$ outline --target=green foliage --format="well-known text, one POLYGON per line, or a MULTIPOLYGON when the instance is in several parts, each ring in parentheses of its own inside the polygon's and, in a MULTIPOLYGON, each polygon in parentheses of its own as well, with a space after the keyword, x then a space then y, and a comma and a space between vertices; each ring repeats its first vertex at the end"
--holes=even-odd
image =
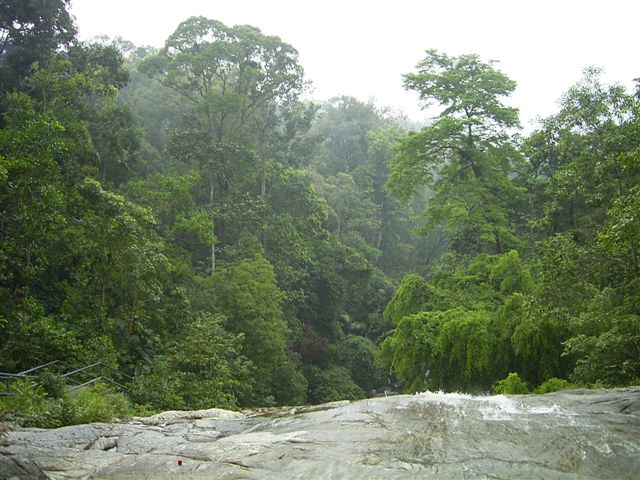
POLYGON ((576 388, 576 385, 571 383, 566 380, 554 377, 552 377, 544 382, 540 385, 534 389, 533 393, 538 394, 544 394, 559 391, 572 389, 576 388))
POLYGON ((133 388, 132 395, 136 402, 146 405, 154 409, 202 409, 216 407, 220 408, 235 409, 249 401, 253 385, 253 365, 240 352, 244 339, 244 334, 233 335, 224 330, 222 326, 223 318, 201 314, 178 332, 168 346, 164 355, 157 357, 149 372, 137 376, 133 388))
POLYGON ((413 273, 404 277, 391 300, 384 311, 384 315, 390 319, 396 325, 406 316, 424 311, 428 311, 438 307, 442 304, 444 295, 435 287, 422 278, 420 275, 413 273))
POLYGON ((528 394, 529 390, 526 383, 521 379, 518 373, 509 373, 507 377, 495 383, 492 389, 493 393, 496 394, 513 395, 528 394))
POLYGON ((107 422, 130 415, 131 409, 131 403, 123 393, 117 392, 102 383, 95 383, 72 394, 59 390, 65 385, 51 376, 50 381, 46 381, 42 384, 33 385, 30 379, 13 382, 11 386, 12 396, 0 397, 0 416, 4 416, 10 413, 15 417, 17 423, 25 427, 54 428, 69 425, 96 422, 107 422), (45 389, 53 386, 56 390, 56 395, 52 396, 48 395, 45 389))
POLYGON ((255 391, 264 398, 270 395, 274 396, 277 390, 272 377, 287 360, 285 349, 287 328, 282 309, 283 294, 277 287, 273 268, 263 256, 257 256, 251 260, 242 260, 217 271, 212 278, 214 299, 216 307, 226 318, 224 325, 230 332, 243 335, 245 340, 242 353, 252 361, 256 369, 255 391))
POLYGON ((568 339, 565 343, 565 354, 578 357, 572 377, 575 381, 586 384, 599 384, 608 386, 637 384, 640 377, 640 315, 614 315, 607 323, 607 330, 600 332, 581 333, 568 339))
POLYGON ((312 367, 308 375, 309 379, 309 398, 312 403, 322 403, 343 400, 351 400, 363 398, 366 396, 364 391, 354 381, 350 375, 347 368, 339 366, 331 366, 326 369, 320 369, 316 367, 312 367))
POLYGON ((368 393, 380 386, 382 382, 383 373, 381 369, 374 364, 374 359, 378 353, 378 349, 372 341, 366 338, 355 335, 348 335, 337 343, 330 349, 331 357, 336 364, 346 367, 355 383, 364 391, 368 393))
POLYGON ((495 341, 489 331, 489 316, 483 312, 469 312, 462 310, 455 309, 444 312, 447 319, 442 325, 434 349, 432 356, 435 367, 432 372, 433 378, 428 380, 432 386, 450 391, 480 388, 485 388, 492 378, 494 345, 495 341))
POLYGON ((183 410, 187 409, 187 405, 181 393, 182 389, 182 379, 183 375, 172 368, 168 359, 156 356, 152 365, 144 372, 137 375, 131 385, 130 396, 137 404, 153 411, 174 410, 183 410))
POLYGON ((50 117, 36 113, 34 102, 23 94, 11 94, 7 96, 8 110, 4 116, 5 126, 0 132, 0 154, 3 158, 3 168, 6 172, 6 180, 0 187, 0 215, 3 219, 2 235, 0 239, 0 277, 4 294, 10 296, 1 303, 8 306, 19 299, 24 288, 30 286, 39 287, 37 280, 51 259, 49 253, 51 239, 59 236, 64 223, 64 189, 60 182, 61 178, 60 164, 66 162, 69 144, 65 140, 62 126, 50 117))
POLYGON ((185 250, 191 258, 192 265, 200 271, 207 271, 204 267, 210 253, 210 244, 214 241, 213 230, 213 224, 210 214, 197 206, 194 193, 202 179, 200 175, 193 171, 181 176, 172 176, 156 174, 144 180, 132 181, 126 185, 127 197, 139 204, 150 208, 157 223, 157 227, 165 239, 185 250))
POLYGON ((627 194, 621 196, 614 200, 613 204, 608 212, 609 223, 606 228, 602 230, 599 239, 599 243, 603 245, 608 251, 626 261, 630 268, 630 274, 636 277, 640 277, 640 267, 638 255, 640 248, 640 187, 636 186, 631 188, 627 194))
POLYGON ((36 382, 42 386, 47 396, 51 398, 62 398, 64 394, 66 385, 65 379, 58 374, 51 372, 44 372, 37 376, 36 382))
POLYGON ((516 125, 518 120, 516 109, 507 107, 500 102, 500 98, 515 91, 516 83, 501 72, 492 67, 496 61, 481 62, 477 55, 463 55, 459 57, 451 57, 431 49, 426 52, 426 57, 417 64, 418 73, 405 74, 405 84, 407 88, 417 90, 425 106, 435 101, 445 109, 440 116, 463 115, 470 119, 476 117, 483 120, 488 128, 494 124, 498 126, 509 126, 516 125))
POLYGON ((20 85, 20 80, 26 76, 34 62, 45 60, 48 56, 60 48, 69 44, 74 38, 76 31, 71 16, 67 10, 70 0, 36 0, 27 2, 4 1, 2 5, 2 18, 0 22, 0 37, 4 40, 0 50, 0 97, 6 92, 20 85))
POLYGON ((106 385, 101 383, 97 383, 88 387, 82 389, 74 396, 70 398, 75 412, 73 420, 74 424, 90 423, 95 422, 110 422, 117 418, 121 419, 129 414, 131 406, 130 402, 124 394, 114 391, 106 385))
POLYGON ((509 140, 505 130, 518 124, 517 110, 502 104, 502 98, 515 90, 515 83, 493 67, 494 62, 483 63, 475 54, 452 57, 428 49, 427 56, 417 66, 418 72, 405 75, 405 86, 418 92, 426 107, 435 101, 442 109, 435 121, 417 133, 411 131, 397 144, 396 155, 392 160, 388 188, 406 203, 419 188, 428 187, 435 193, 425 213, 427 219, 426 232, 443 224, 454 251, 464 253, 491 250, 499 253, 520 244, 513 231, 513 211, 525 192, 509 179, 521 162, 519 154, 509 140))
POLYGON ((530 272, 522 263, 519 258, 517 250, 512 250, 501 256, 492 269, 489 278, 489 280, 496 289, 501 293, 507 295, 517 292, 527 293, 533 290, 533 281, 530 272))
POLYGON ((379 366, 389 369, 405 386, 405 390, 411 392, 424 390, 426 386, 426 375, 431 365, 431 356, 442 320, 440 312, 424 312, 424 313, 405 316, 397 325, 391 334, 382 341, 379 355, 376 360, 379 366))
POLYGON ((26 298, 10 315, 6 323, 0 326, 4 341, 0 347, 0 352, 5 368, 15 371, 25 370, 33 366, 33 362, 44 363, 62 358, 73 357, 77 343, 75 335, 55 318, 49 316, 45 316, 43 307, 32 298, 26 298))
POLYGON ((79 186, 75 207, 83 214, 74 220, 68 232, 70 243, 75 247, 71 259, 77 265, 73 281, 68 284, 62 311, 75 322, 111 337, 121 353, 124 363, 132 362, 131 356, 151 353, 157 341, 152 330, 157 319, 154 315, 163 293, 163 280, 168 273, 169 263, 163 249, 163 244, 152 229, 155 222, 149 210, 129 202, 123 197, 103 189, 98 182, 87 179, 79 186))
POLYGON ((568 319, 566 313, 559 309, 554 309, 533 304, 529 304, 525 309, 522 320, 515 329, 512 336, 512 343, 514 351, 521 367, 521 372, 528 381, 535 384, 540 382, 544 379, 556 376, 565 376, 568 372, 570 365, 569 359, 562 356, 563 350, 562 343, 568 339, 570 334, 568 324, 568 319))
MULTIPOLYGON (((491 63, 472 55, 450 56, 431 50, 404 82, 427 105, 437 105, 436 119, 419 131, 406 133, 406 119, 353 98, 339 97, 319 106, 299 100, 305 84, 295 48, 250 26, 229 27, 217 21, 195 16, 180 24, 161 50, 137 48, 124 40, 78 43, 66 0, 6 2, 0 22, 0 330, 0 363, 13 372, 62 358, 73 368, 97 361, 134 376, 130 397, 152 409, 287 404, 360 397, 382 385, 386 368, 411 392, 427 388, 485 390, 516 370, 531 386, 553 377, 574 379, 582 384, 627 385, 640 378, 639 319, 640 102, 620 86, 604 86, 594 68, 560 100, 560 109, 525 140, 510 135, 518 125, 517 110, 504 103, 516 85, 491 63)), ((69 398, 58 378, 49 377, 34 391, 23 386, 10 407, 24 412, 29 425, 53 426, 123 415, 124 399, 99 386, 69 398)))
POLYGON ((12 383, 11 388, 12 396, 8 396, 0 397, 0 415, 4 416, 8 413, 16 414, 22 418, 21 423, 26 426, 46 425, 55 422, 48 413, 48 408, 49 403, 46 397, 46 392, 42 386, 31 388, 31 380, 27 379, 18 381, 12 383))

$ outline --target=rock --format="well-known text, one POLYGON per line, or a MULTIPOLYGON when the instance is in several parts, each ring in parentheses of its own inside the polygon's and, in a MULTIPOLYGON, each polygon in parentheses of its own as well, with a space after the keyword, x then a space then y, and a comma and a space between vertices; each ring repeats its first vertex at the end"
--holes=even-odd
POLYGON ((117 447, 117 437, 100 437, 92 443, 86 446, 85 449, 98 450, 102 450, 106 451, 117 447))
POLYGON ((155 455, 146 454, 133 457, 125 457, 98 471, 93 475, 91 479, 122 479, 145 478, 157 480, 172 480, 176 478, 185 479, 208 479, 225 480, 251 478, 251 472, 244 468, 237 465, 183 458, 172 455, 155 455), (183 460, 182 465, 178 465, 178 459, 183 460))
POLYGON ((19 429, 9 433, 8 445, 1 448, 0 478, 74 478, 235 479, 240 478, 281 479, 349 478, 424 479, 493 478, 541 478, 558 480, 608 478, 636 480, 640 465, 640 387, 608 390, 560 392, 543 395, 505 396, 477 396, 429 392, 315 406, 265 409, 242 413, 214 409, 191 412, 168 412, 127 423, 82 425, 53 430, 19 429))
POLYGON ((158 450, 170 448, 185 441, 184 438, 177 436, 167 436, 160 432, 153 430, 140 429, 134 434, 121 435, 118 439, 117 444, 117 452, 122 454, 135 455, 147 453, 158 450))
POLYGON ((178 421, 199 419, 206 418, 229 419, 235 419, 245 417, 242 413, 215 408, 210 409, 193 411, 168 411, 148 417, 135 417, 132 419, 146 425, 157 425, 173 423, 178 421))
POLYGON ((19 456, 13 457, 0 454, 0 480, 42 480, 40 479, 46 480, 48 478, 36 463, 31 459, 19 456))
POLYGON ((186 441, 193 442, 211 442, 221 436, 220 432, 213 430, 214 431, 195 432, 191 432, 187 433, 184 437, 186 441))

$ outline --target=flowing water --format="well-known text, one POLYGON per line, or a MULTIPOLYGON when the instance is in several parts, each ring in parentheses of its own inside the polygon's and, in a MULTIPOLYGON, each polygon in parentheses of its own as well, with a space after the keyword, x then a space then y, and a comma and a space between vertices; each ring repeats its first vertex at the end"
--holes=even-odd
POLYGON ((234 414, 217 411, 179 413, 117 424, 95 424, 46 431, 31 429, 11 433, 12 444, 0 450, 0 454, 34 460, 50 478, 157 478, 378 479, 640 479, 640 387, 610 390, 563 392, 546 395, 514 396, 476 396, 430 392, 316 406, 284 408, 234 414))

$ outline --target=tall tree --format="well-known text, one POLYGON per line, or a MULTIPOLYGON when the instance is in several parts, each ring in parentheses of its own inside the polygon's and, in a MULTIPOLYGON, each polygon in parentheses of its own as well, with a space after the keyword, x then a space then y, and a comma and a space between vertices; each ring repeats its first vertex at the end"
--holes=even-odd
POLYGON ((0 0, 0 92, 5 92, 19 86, 21 80, 28 75, 34 62, 41 62, 61 46, 68 46, 75 38, 76 29, 67 10, 70 0, 0 0))
MULTIPOLYGON (((263 35, 258 28, 247 26, 227 27, 221 22, 200 17, 191 17, 180 25, 167 40, 160 54, 147 57, 140 68, 157 79, 164 85, 176 91, 193 105, 196 119, 191 128, 183 132, 188 138, 196 130, 199 143, 206 147, 199 150, 201 154, 197 161, 202 165, 210 165, 209 176, 216 181, 210 181, 210 199, 218 201, 222 207, 216 220, 217 233, 223 248, 228 244, 224 210, 226 197, 232 187, 231 174, 238 156, 247 157, 247 150, 255 151, 250 161, 260 163, 261 195, 265 195, 266 159, 258 155, 264 151, 256 143, 261 129, 270 124, 277 106, 294 101, 303 89, 303 71, 299 64, 297 51, 277 37, 263 35), (202 142, 204 132, 207 141, 202 142)), ((215 248, 212 243, 211 262, 213 271, 215 267, 215 248)))
POLYGON ((539 225, 545 234, 572 232, 581 243, 592 243, 599 226, 605 221, 606 211, 619 196, 627 193, 637 182, 639 171, 633 156, 639 141, 637 115, 638 101, 620 85, 604 85, 600 79, 601 69, 587 68, 581 80, 564 94, 560 101, 561 108, 558 113, 543 120, 539 128, 525 141, 524 150, 532 167, 533 179, 531 187, 539 225))
POLYGON ((518 242, 513 234, 510 216, 514 214, 519 192, 510 180, 519 161, 519 155, 509 139, 509 129, 518 126, 518 111, 505 105, 502 99, 515 90, 515 82, 494 67, 494 62, 483 63, 477 55, 449 56, 430 49, 425 58, 417 65, 418 72, 405 75, 405 87, 418 92, 426 107, 436 104, 442 109, 432 123, 417 133, 411 132, 399 142, 396 157, 392 160, 389 188, 406 202, 418 188, 428 187, 433 190, 433 198, 426 212, 428 230, 444 223, 452 248, 464 252, 487 249, 501 252, 518 242))
POLYGON ((331 99, 322 105, 310 133, 316 138, 317 144, 312 166, 323 175, 334 175, 341 172, 351 172, 360 165, 366 163, 368 147, 367 135, 369 131, 375 130, 384 126, 386 122, 382 114, 372 102, 364 103, 353 97, 345 96, 340 96, 331 99))

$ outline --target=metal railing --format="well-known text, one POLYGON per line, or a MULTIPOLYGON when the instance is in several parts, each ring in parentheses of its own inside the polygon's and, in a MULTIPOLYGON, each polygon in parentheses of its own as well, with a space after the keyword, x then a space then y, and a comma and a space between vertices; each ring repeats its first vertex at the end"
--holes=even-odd
MULTIPOLYGON (((87 386, 99 381, 102 381, 124 391, 128 391, 128 388, 112 378, 108 373, 114 374, 118 377, 124 377, 132 381, 133 378, 101 362, 97 362, 59 375, 67 383, 66 390, 71 392, 87 386)), ((18 380, 29 379, 33 380, 29 387, 33 388, 41 384, 34 373, 44 371, 48 368, 56 366, 58 371, 62 371, 63 362, 59 360, 55 360, 18 373, 10 373, 0 372, 0 385, 5 388, 0 388, 0 396, 10 396, 14 395, 11 389, 11 384, 18 380)))

